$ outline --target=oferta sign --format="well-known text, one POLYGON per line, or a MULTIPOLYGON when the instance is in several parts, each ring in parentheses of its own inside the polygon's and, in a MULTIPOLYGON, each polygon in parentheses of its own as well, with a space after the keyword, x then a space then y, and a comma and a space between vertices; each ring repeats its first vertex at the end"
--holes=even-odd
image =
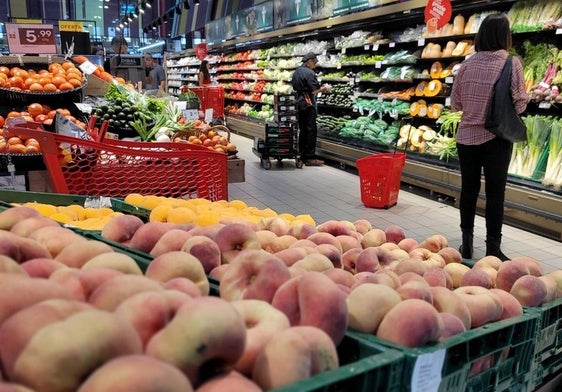
POLYGON ((70 21, 66 20, 62 21, 62 20, 58 22, 59 31, 74 32, 82 32, 83 30, 83 22, 79 21, 70 21))

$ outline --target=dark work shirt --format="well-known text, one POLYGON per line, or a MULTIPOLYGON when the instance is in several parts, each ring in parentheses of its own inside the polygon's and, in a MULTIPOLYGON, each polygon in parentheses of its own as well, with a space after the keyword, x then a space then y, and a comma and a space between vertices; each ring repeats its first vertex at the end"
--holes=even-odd
POLYGON ((320 84, 317 79, 316 73, 311 69, 304 65, 300 65, 293 73, 291 84, 298 96, 298 100, 304 99, 304 93, 308 93, 308 94, 314 105, 315 99, 313 92, 320 88, 320 84))

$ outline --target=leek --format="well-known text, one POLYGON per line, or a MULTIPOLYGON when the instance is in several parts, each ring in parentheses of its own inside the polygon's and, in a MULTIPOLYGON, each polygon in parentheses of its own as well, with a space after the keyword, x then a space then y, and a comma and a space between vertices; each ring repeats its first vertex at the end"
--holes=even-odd
MULTIPOLYGON (((528 159, 529 153, 528 139, 520 142, 514 143, 513 148, 511 159, 508 169, 508 173, 514 175, 519 176, 523 176, 525 166, 528 159)), ((527 135, 533 132, 534 124, 534 117, 528 116, 523 118, 527 129, 527 135)))
POLYGON ((550 147, 544 178, 542 182, 545 186, 557 185, 558 187, 562 178, 562 119, 558 119, 553 122, 551 128, 551 133, 549 143, 549 149, 550 147))
POLYGON ((549 116, 534 115, 533 127, 527 130, 528 156, 524 166, 522 175, 528 178, 532 177, 534 171, 537 166, 542 151, 548 142, 550 134, 553 119, 549 116))

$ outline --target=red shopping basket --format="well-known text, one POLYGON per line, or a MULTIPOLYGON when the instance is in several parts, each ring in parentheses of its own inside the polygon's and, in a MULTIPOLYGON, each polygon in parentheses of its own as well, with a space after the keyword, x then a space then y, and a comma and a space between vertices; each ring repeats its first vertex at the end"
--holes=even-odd
POLYGON ((361 158, 356 161, 356 165, 359 173, 362 203, 367 207, 382 208, 388 208, 394 206, 397 202, 400 187, 402 170, 405 164, 405 153, 398 153, 381 153, 361 158))
POLYGON ((203 86, 201 87, 190 87, 189 89, 196 93, 200 99, 201 105, 201 110, 213 109, 213 118, 220 118, 224 117, 225 96, 225 92, 224 87, 220 86, 203 86))
POLYGON ((39 141, 44 161, 56 193, 97 196, 124 197, 131 193, 137 193, 182 198, 204 198, 212 201, 228 199, 227 164, 227 156, 223 153, 184 143, 136 142, 105 139, 102 143, 39 130, 41 124, 33 123, 23 123, 9 128, 7 133, 35 138, 39 141))

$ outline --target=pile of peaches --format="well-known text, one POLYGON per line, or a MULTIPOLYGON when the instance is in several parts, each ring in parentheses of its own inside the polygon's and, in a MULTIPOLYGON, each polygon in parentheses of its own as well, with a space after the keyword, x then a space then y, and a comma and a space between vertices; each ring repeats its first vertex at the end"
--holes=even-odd
MULTIPOLYGON (((368 220, 330 220, 319 224, 270 210, 258 220, 237 219, 236 209, 249 208, 242 202, 222 202, 223 218, 203 225, 163 219, 163 214, 146 222, 134 215, 122 214, 112 217, 99 233, 106 242, 81 237, 31 208, 19 206, 0 212, 0 272, 0 342, 0 360, 5 384, 21 384, 33 389, 92 391, 140 390, 143 383, 158 391, 173 387, 185 391, 239 390, 260 391, 288 385, 341 366, 336 349, 350 328, 405 347, 424 347, 492 322, 520 316, 524 306, 539 306, 562 296, 562 270, 545 273, 537 260, 521 255, 503 263, 491 255, 476 261, 472 268, 462 264, 459 252, 440 233, 418 240, 407 236, 402 227, 375 228, 368 220), (119 243, 146 261, 135 260, 127 253, 118 253, 107 243, 119 243), (213 296, 209 296, 212 286, 210 278, 219 283, 213 296)), ((473 364, 471 375, 489 369, 497 358, 485 355, 473 364)), ((210 201, 199 200, 179 206, 201 212, 210 208, 210 201)), ((146 196, 142 200, 144 207, 157 206, 157 200, 146 196)))
POLYGON ((62 63, 50 63, 43 69, 37 71, 33 69, 15 66, 14 67, 0 66, 0 88, 8 89, 17 91, 36 92, 58 92, 72 90, 82 86, 84 79, 82 71, 76 67, 74 63, 70 61, 66 61, 62 63))

